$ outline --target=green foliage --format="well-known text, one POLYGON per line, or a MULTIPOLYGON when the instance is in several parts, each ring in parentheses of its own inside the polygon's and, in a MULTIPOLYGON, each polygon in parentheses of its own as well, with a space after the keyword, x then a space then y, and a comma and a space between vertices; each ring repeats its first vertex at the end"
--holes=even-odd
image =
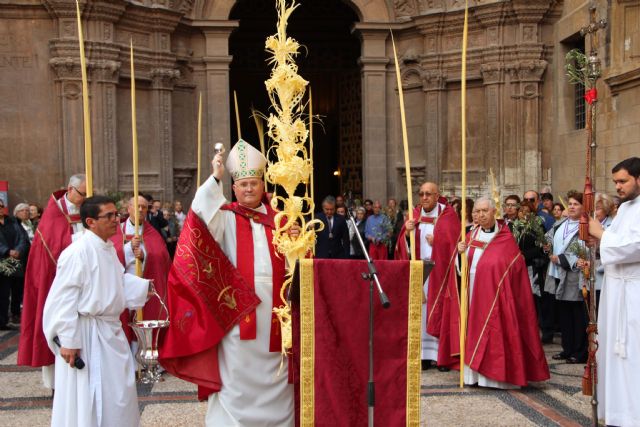
POLYGON ((10 257, 8 257, 0 260, 0 274, 7 276, 11 276, 17 272, 21 268, 21 264, 20 260, 10 257))
POLYGON ((588 73, 587 58, 586 54, 577 49, 572 49, 565 55, 565 68, 570 84, 581 84, 586 87, 590 87, 590 81, 588 77, 588 73))

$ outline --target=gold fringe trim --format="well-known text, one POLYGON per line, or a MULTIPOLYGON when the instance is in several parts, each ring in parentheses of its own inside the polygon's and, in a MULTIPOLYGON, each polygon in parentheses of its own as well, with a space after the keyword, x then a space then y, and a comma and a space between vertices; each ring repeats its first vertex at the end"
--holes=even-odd
POLYGON ((315 404, 315 382, 314 378, 315 358, 315 322, 314 315, 315 311, 314 304, 314 271, 312 259, 301 259, 300 264, 300 382, 300 425, 303 427, 314 425, 315 404))
POLYGON ((423 275, 424 265, 423 261, 410 261, 408 313, 407 364, 406 419, 406 426, 420 426, 420 398, 421 376, 421 346, 422 312, 423 275))

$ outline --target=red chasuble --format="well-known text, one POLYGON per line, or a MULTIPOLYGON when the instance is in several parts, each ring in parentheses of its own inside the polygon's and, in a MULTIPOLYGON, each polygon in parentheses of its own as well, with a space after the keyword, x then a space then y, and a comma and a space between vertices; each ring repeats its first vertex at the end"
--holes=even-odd
MULTIPOLYGON (((167 279, 171 265, 171 260, 168 253, 166 245, 162 236, 151 224, 145 221, 142 230, 143 232, 141 236, 145 246, 146 258, 142 277, 146 279, 153 279, 155 288, 162 299, 166 301, 166 297, 167 279)), ((157 298, 153 297, 145 305, 143 309, 143 316, 144 320, 166 319, 166 315, 157 298)), ((111 238, 121 263, 125 265, 124 248, 125 240, 129 240, 131 236, 125 236, 122 231, 122 223, 116 234, 111 238)), ((131 318, 129 310, 125 309, 121 316, 122 325, 129 342, 136 339, 134 332, 128 324, 131 318)))
MULTIPOLYGON (((455 267, 455 262, 457 253, 456 244, 460 238, 460 221, 455 211, 444 198, 440 198, 438 202, 446 206, 438 216, 434 228, 434 237, 431 258, 436 263, 429 277, 429 285, 427 299, 427 332, 431 335, 440 339, 445 345, 439 345, 438 366, 457 367, 458 361, 459 347, 449 345, 450 337, 449 330, 452 324, 459 325, 459 299, 455 267)), ((406 230, 403 225, 396 246, 395 259, 410 259, 406 242, 406 230)), ((420 260, 420 241, 421 237, 420 229, 416 227, 416 258, 420 260)), ((414 211, 414 219, 420 218, 421 206, 417 206, 414 211)))
MULTIPOLYGON (((61 190, 52 194, 38 226, 29 254, 25 276, 22 319, 17 361, 18 365, 38 367, 54 364, 54 357, 49 348, 42 330, 42 318, 44 305, 54 278, 56 271, 58 257, 65 248, 71 244, 73 234, 71 224, 78 222, 79 218, 72 218, 58 206, 56 200, 60 200, 66 194, 66 190, 61 190)), ((63 199, 61 203, 66 207, 63 199)))
MULTIPOLYGON (((176 252, 167 285, 170 326, 160 344, 160 363, 171 374, 198 385, 198 397, 205 400, 209 394, 220 390, 222 386, 218 364, 218 345, 226 333, 236 324, 242 322, 240 339, 255 339, 255 309, 260 302, 253 289, 253 241, 250 230, 250 220, 258 221, 273 224, 273 211, 269 211, 271 215, 263 215, 250 210, 244 213, 239 213, 243 208, 234 204, 223 207, 236 213, 238 269, 233 266, 200 218, 190 210, 177 245, 176 252), (251 270, 251 278, 246 276, 251 270), (249 245, 252 251, 246 250, 249 245)), ((284 277, 284 261, 276 256, 268 238, 273 267, 274 282, 279 280, 278 293, 284 277)), ((272 322, 270 351, 280 351, 279 324, 272 322)), ((265 225, 265 233, 270 233, 271 227, 265 225)), ((279 296, 274 302, 280 301, 279 296)))
MULTIPOLYGON (((496 226, 501 228, 483 252, 476 268, 474 289, 469 310, 465 362, 474 370, 491 379, 521 386, 526 386, 528 382, 543 381, 550 378, 549 370, 542 347, 538 330, 538 322, 525 261, 508 227, 500 221, 496 226)), ((469 242, 470 232, 466 237, 469 242)))

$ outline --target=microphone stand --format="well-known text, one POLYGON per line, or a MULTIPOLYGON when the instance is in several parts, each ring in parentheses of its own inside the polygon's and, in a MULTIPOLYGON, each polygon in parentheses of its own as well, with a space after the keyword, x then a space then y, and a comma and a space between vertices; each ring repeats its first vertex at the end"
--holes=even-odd
POLYGON ((368 271, 361 273, 361 277, 365 280, 369 280, 369 361, 368 398, 368 426, 373 427, 374 423, 375 390, 374 375, 373 343, 374 337, 374 282, 383 308, 388 310, 391 304, 379 281, 377 271, 373 261, 369 256, 352 214, 349 208, 349 203, 347 203, 347 215, 348 219, 354 228, 360 247, 367 261, 368 271))

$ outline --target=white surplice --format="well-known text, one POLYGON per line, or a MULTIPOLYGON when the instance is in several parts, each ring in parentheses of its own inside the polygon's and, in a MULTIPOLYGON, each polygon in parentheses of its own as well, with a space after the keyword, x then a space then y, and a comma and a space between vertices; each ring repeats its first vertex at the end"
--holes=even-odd
POLYGON ((55 367, 55 391, 52 415, 52 426, 69 427, 113 426, 136 426, 140 423, 135 382, 135 364, 119 319, 124 308, 135 309, 143 306, 147 298, 148 281, 129 274, 125 274, 112 243, 106 242, 89 230, 64 250, 59 257, 56 275, 44 306, 43 321, 43 330, 50 348, 56 354, 55 367), (59 355, 59 349, 52 340, 57 336, 63 348, 80 349, 80 356, 87 365, 82 369, 71 368, 59 355))
MULTIPOLYGON (((422 360, 429 360, 438 361, 438 353, 439 339, 426 332, 428 313, 426 304, 422 304, 422 318, 423 320, 421 330, 422 356, 422 360)), ((422 260, 428 260, 432 258, 432 247, 427 240, 427 235, 434 235, 435 223, 419 223, 418 227, 420 231, 420 256, 422 260)), ((439 213, 446 207, 439 203, 429 212, 425 212, 423 208, 421 211, 421 217, 437 218, 439 213)), ((423 284, 423 290, 425 297, 428 295, 429 279, 428 277, 423 284)))
MULTIPOLYGON (((472 385, 477 384, 482 387, 488 387, 502 389, 518 389, 518 386, 508 383, 494 380, 472 369, 466 363, 464 366, 464 383, 472 385)), ((475 248, 472 261, 469 267, 469 308, 472 307, 475 282, 475 277, 477 266, 485 249, 479 248, 475 248)), ((481 227, 474 238, 479 241, 484 242, 491 242, 498 233, 500 226, 496 223, 492 232, 485 232, 481 227)), ((472 237, 476 230, 471 230, 472 237)), ((467 248, 467 255, 468 255, 470 248, 467 248)))
MULTIPOLYGON (((255 291, 261 302, 256 309, 257 340, 240 340, 239 326, 235 325, 223 338, 218 349, 220 375, 222 382, 222 390, 209 396, 206 420, 207 427, 222 426, 294 426, 294 414, 293 386, 288 383, 287 364, 285 360, 281 374, 277 375, 281 362, 281 353, 269 352, 272 302, 272 269, 267 240, 263 225, 251 221, 254 255, 255 291)), ((206 223, 211 234, 221 247, 233 265, 237 265, 236 215, 230 211, 219 210, 227 202, 222 192, 222 184, 216 182, 215 178, 210 178, 199 188, 190 208, 206 223)), ((260 206, 256 211, 266 213, 266 207, 260 206)))
POLYGON ((598 416, 605 419, 607 425, 626 426, 640 426, 640 324, 640 237, 640 196, 621 205, 616 216, 608 229, 604 231, 600 244, 601 261, 604 268, 604 280, 601 293, 598 324, 598 334, 599 345, 597 353, 598 367, 598 416))

